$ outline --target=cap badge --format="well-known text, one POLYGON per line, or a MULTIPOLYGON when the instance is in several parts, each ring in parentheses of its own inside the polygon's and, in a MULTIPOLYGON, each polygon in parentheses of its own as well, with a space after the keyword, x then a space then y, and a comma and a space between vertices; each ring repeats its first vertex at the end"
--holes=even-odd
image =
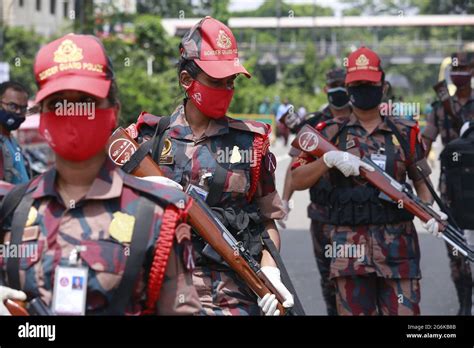
POLYGON ((217 46, 223 49, 227 49, 231 47, 232 46, 232 42, 230 38, 226 33, 225 31, 221 30, 219 30, 219 33, 217 39, 217 46))
POLYGON ((369 61, 367 57, 363 54, 361 54, 356 60, 355 64, 359 67, 360 66, 367 66, 369 63, 369 61))
POLYGON ((82 49, 77 46, 71 39, 67 39, 62 42, 58 48, 54 53, 54 62, 59 63, 64 63, 75 62, 83 59, 82 49))

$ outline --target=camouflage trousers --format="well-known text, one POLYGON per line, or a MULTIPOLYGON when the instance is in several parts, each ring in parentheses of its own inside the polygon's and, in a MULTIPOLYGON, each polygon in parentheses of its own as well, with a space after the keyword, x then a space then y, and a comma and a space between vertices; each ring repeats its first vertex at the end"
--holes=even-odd
POLYGON ((244 282, 240 278, 236 273, 230 270, 215 269, 208 267, 202 266, 194 269, 193 274, 193 283, 201 302, 202 308, 201 315, 220 316, 262 315, 257 303, 257 298, 244 282))
MULTIPOLYGON (((458 314, 463 315, 471 315, 473 278, 469 262, 462 254, 454 252, 454 248, 449 244, 445 242, 448 255, 451 274, 451 278, 455 286, 460 306, 458 314)), ((441 173, 439 184, 439 188, 441 193, 441 198, 444 202, 448 202, 448 198, 445 192, 447 191, 445 179, 446 180, 445 174, 441 173)))
POLYGON ((446 243, 450 266, 451 273, 451 277, 454 283, 456 290, 460 306, 458 313, 458 315, 471 315, 473 282, 470 264, 462 254, 456 253, 454 248, 450 244, 446 243))
POLYGON ((337 315, 335 289, 335 285, 333 281, 329 279, 330 273, 331 258, 326 257, 324 254, 326 245, 331 244, 330 237, 331 227, 328 225, 312 219, 310 228, 314 252, 318 269, 320 274, 321 280, 320 282, 323 296, 325 302, 328 315, 337 315))
POLYGON ((339 315, 420 315, 420 310, 419 306, 420 298, 419 279, 394 279, 377 277, 375 274, 360 276, 348 276, 335 278, 337 311, 339 315))

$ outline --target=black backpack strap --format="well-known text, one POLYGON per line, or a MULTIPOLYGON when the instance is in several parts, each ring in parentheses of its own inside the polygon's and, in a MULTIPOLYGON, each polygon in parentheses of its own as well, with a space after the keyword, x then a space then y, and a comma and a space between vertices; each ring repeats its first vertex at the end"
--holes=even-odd
MULTIPOLYGON (((227 178, 229 170, 233 166, 230 163, 229 169, 224 168, 216 159, 216 168, 212 179, 212 183, 209 188, 209 192, 205 202, 211 207, 218 205, 221 199, 227 178)), ((224 148, 227 147, 232 149, 235 144, 235 135, 231 129, 229 133, 224 139, 221 146, 224 148)), ((210 146, 208 146, 209 151, 212 153, 210 146)))
POLYGON ((168 117, 163 117, 159 119, 157 127, 154 135, 152 139, 153 143, 152 148, 152 156, 154 161, 158 164, 160 164, 160 160, 163 149, 164 143, 164 136, 163 136, 165 132, 169 127, 171 120, 171 116, 166 116, 168 117))
POLYGON ((23 183, 25 184, 20 184, 16 186, 9 192, 7 194, 4 198, 1 206, 0 207, 0 233, 3 229, 3 224, 9 215, 10 216, 12 214, 22 199, 29 186, 29 183, 23 183))
POLYGON ((451 141, 450 130, 450 120, 449 116, 447 112, 445 112, 444 115, 444 127, 446 131, 447 142, 449 142, 451 141))
POLYGON ((138 166, 149 153, 152 149, 152 155, 154 160, 159 164, 159 156, 155 159, 155 152, 156 146, 158 146, 158 153, 162 154, 161 153, 163 146, 163 134, 168 127, 170 122, 170 117, 161 117, 158 122, 155 132, 154 136, 150 139, 141 144, 141 146, 133 153, 128 161, 121 168, 125 173, 129 174, 138 166))
POLYGON ((228 170, 223 167, 216 162, 216 169, 214 173, 212 181, 212 185, 210 185, 210 189, 208 195, 206 199, 206 203, 210 206, 216 206, 220 201, 227 177, 228 170))
POLYGON ((130 245, 130 252, 126 262, 125 269, 119 285, 106 311, 106 315, 124 315, 127 306, 130 300, 134 288, 140 274, 140 270, 144 263, 148 241, 150 236, 149 232, 152 228, 154 209, 157 204, 142 196, 139 199, 135 223, 132 238, 130 245))
POLYGON ((130 157, 129 161, 126 162, 121 168, 122 170, 128 174, 132 174, 131 173, 143 160, 149 153, 151 149, 153 144, 152 139, 150 139, 145 142, 141 144, 141 145, 130 157))
POLYGON ((399 130, 393 122, 387 117, 385 117, 385 121, 386 123, 392 131, 395 136, 400 144, 405 154, 406 158, 410 161, 412 161, 412 155, 410 150, 410 146, 408 142, 402 135, 399 130))
POLYGON ((384 135, 385 140, 385 144, 386 166, 385 170, 390 176, 395 177, 395 151, 394 144, 392 138, 392 134, 387 132, 384 135))
MULTIPOLYGON (((337 139, 340 135, 340 133, 344 131, 346 128, 346 134, 347 136, 347 131, 346 126, 349 121, 350 120, 345 120, 339 127, 337 132, 336 133, 330 140, 330 142, 334 144, 337 139)), ((342 149, 343 151, 346 149, 342 149)))
MULTIPOLYGON (((10 246, 16 246, 18 251, 19 250, 30 209, 33 203, 32 191, 21 198, 17 209, 14 208, 13 218, 11 226, 11 235, 10 246)), ((19 269, 20 263, 20 258, 9 257, 7 261, 7 267, 8 283, 9 287, 16 289, 21 290, 19 269)))

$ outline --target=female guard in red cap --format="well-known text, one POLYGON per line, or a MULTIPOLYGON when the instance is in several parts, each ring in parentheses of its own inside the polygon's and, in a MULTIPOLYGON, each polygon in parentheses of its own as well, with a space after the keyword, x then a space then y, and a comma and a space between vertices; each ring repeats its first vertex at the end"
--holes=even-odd
MULTIPOLYGON (((427 178, 431 172, 424 156, 424 150, 419 134, 418 126, 415 122, 381 114, 379 109, 382 99, 384 87, 384 73, 381 68, 380 60, 376 53, 363 46, 349 55, 345 81, 353 110, 348 119, 335 119, 324 122, 316 126, 322 135, 337 145, 340 151, 330 151, 317 160, 305 154, 301 154, 292 171, 292 185, 297 190, 306 189, 314 185, 325 173, 329 174, 332 187, 329 197, 329 211, 328 224, 332 225, 331 244, 325 246, 325 256, 331 258, 330 278, 334 280, 336 287, 336 302, 338 315, 419 315, 420 287, 420 253, 417 235, 413 221, 413 216, 400 206, 381 200, 379 191, 358 175, 360 166, 372 172, 373 167, 359 159, 363 156, 370 158, 374 166, 378 166, 398 181, 404 184, 407 176, 412 180, 419 196, 423 201, 431 202, 432 198, 423 178, 427 178)), ((439 226, 434 218, 424 225, 430 232, 437 234, 439 226)))
MULTIPOLYGON (((278 219, 284 215, 280 198, 276 191, 274 182, 275 158, 269 150, 270 127, 263 123, 238 120, 225 116, 234 94, 234 81, 239 74, 251 76, 239 62, 237 43, 230 29, 222 23, 210 17, 206 17, 199 22, 183 37, 180 47, 181 56, 178 65, 179 82, 186 94, 184 101, 170 117, 158 118, 145 112, 141 115, 136 126, 141 137, 152 136, 157 129, 157 137, 163 145, 154 148, 153 157, 160 165, 165 175, 189 190, 197 190, 216 213, 224 224, 262 266, 262 270, 275 285, 285 299, 283 306, 293 307, 293 297, 280 279, 280 272, 263 242, 268 236, 279 248, 279 235, 273 220, 278 219)), ((203 315, 258 315, 262 312, 267 315, 278 315, 277 302, 273 294, 258 300, 241 278, 213 253, 211 249, 198 235, 193 235, 193 258, 189 258, 188 267, 193 269, 193 280, 203 307, 203 315)))

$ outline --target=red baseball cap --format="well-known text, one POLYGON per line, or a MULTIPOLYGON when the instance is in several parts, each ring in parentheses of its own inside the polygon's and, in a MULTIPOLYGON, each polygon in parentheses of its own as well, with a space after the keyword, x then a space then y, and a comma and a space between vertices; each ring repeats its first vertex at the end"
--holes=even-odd
POLYGON ((377 82, 381 81, 382 76, 383 72, 381 65, 380 59, 376 53, 368 48, 363 46, 358 49, 350 54, 348 58, 347 70, 345 81, 346 84, 356 81, 366 81, 377 82))
POLYGON ((69 34, 49 43, 40 49, 35 59, 34 68, 35 77, 39 88, 35 101, 37 103, 50 95, 62 90, 74 90, 84 92, 99 98, 105 98, 108 94, 113 77, 113 70, 110 59, 106 55, 105 50, 99 39, 94 36, 88 35, 69 34))
POLYGON ((183 38, 181 42, 181 56, 187 59, 193 59, 196 63, 205 73, 214 78, 224 78, 235 74, 244 73, 248 78, 252 77, 239 61, 237 43, 231 30, 223 23, 209 16, 206 16, 189 30, 183 38))

